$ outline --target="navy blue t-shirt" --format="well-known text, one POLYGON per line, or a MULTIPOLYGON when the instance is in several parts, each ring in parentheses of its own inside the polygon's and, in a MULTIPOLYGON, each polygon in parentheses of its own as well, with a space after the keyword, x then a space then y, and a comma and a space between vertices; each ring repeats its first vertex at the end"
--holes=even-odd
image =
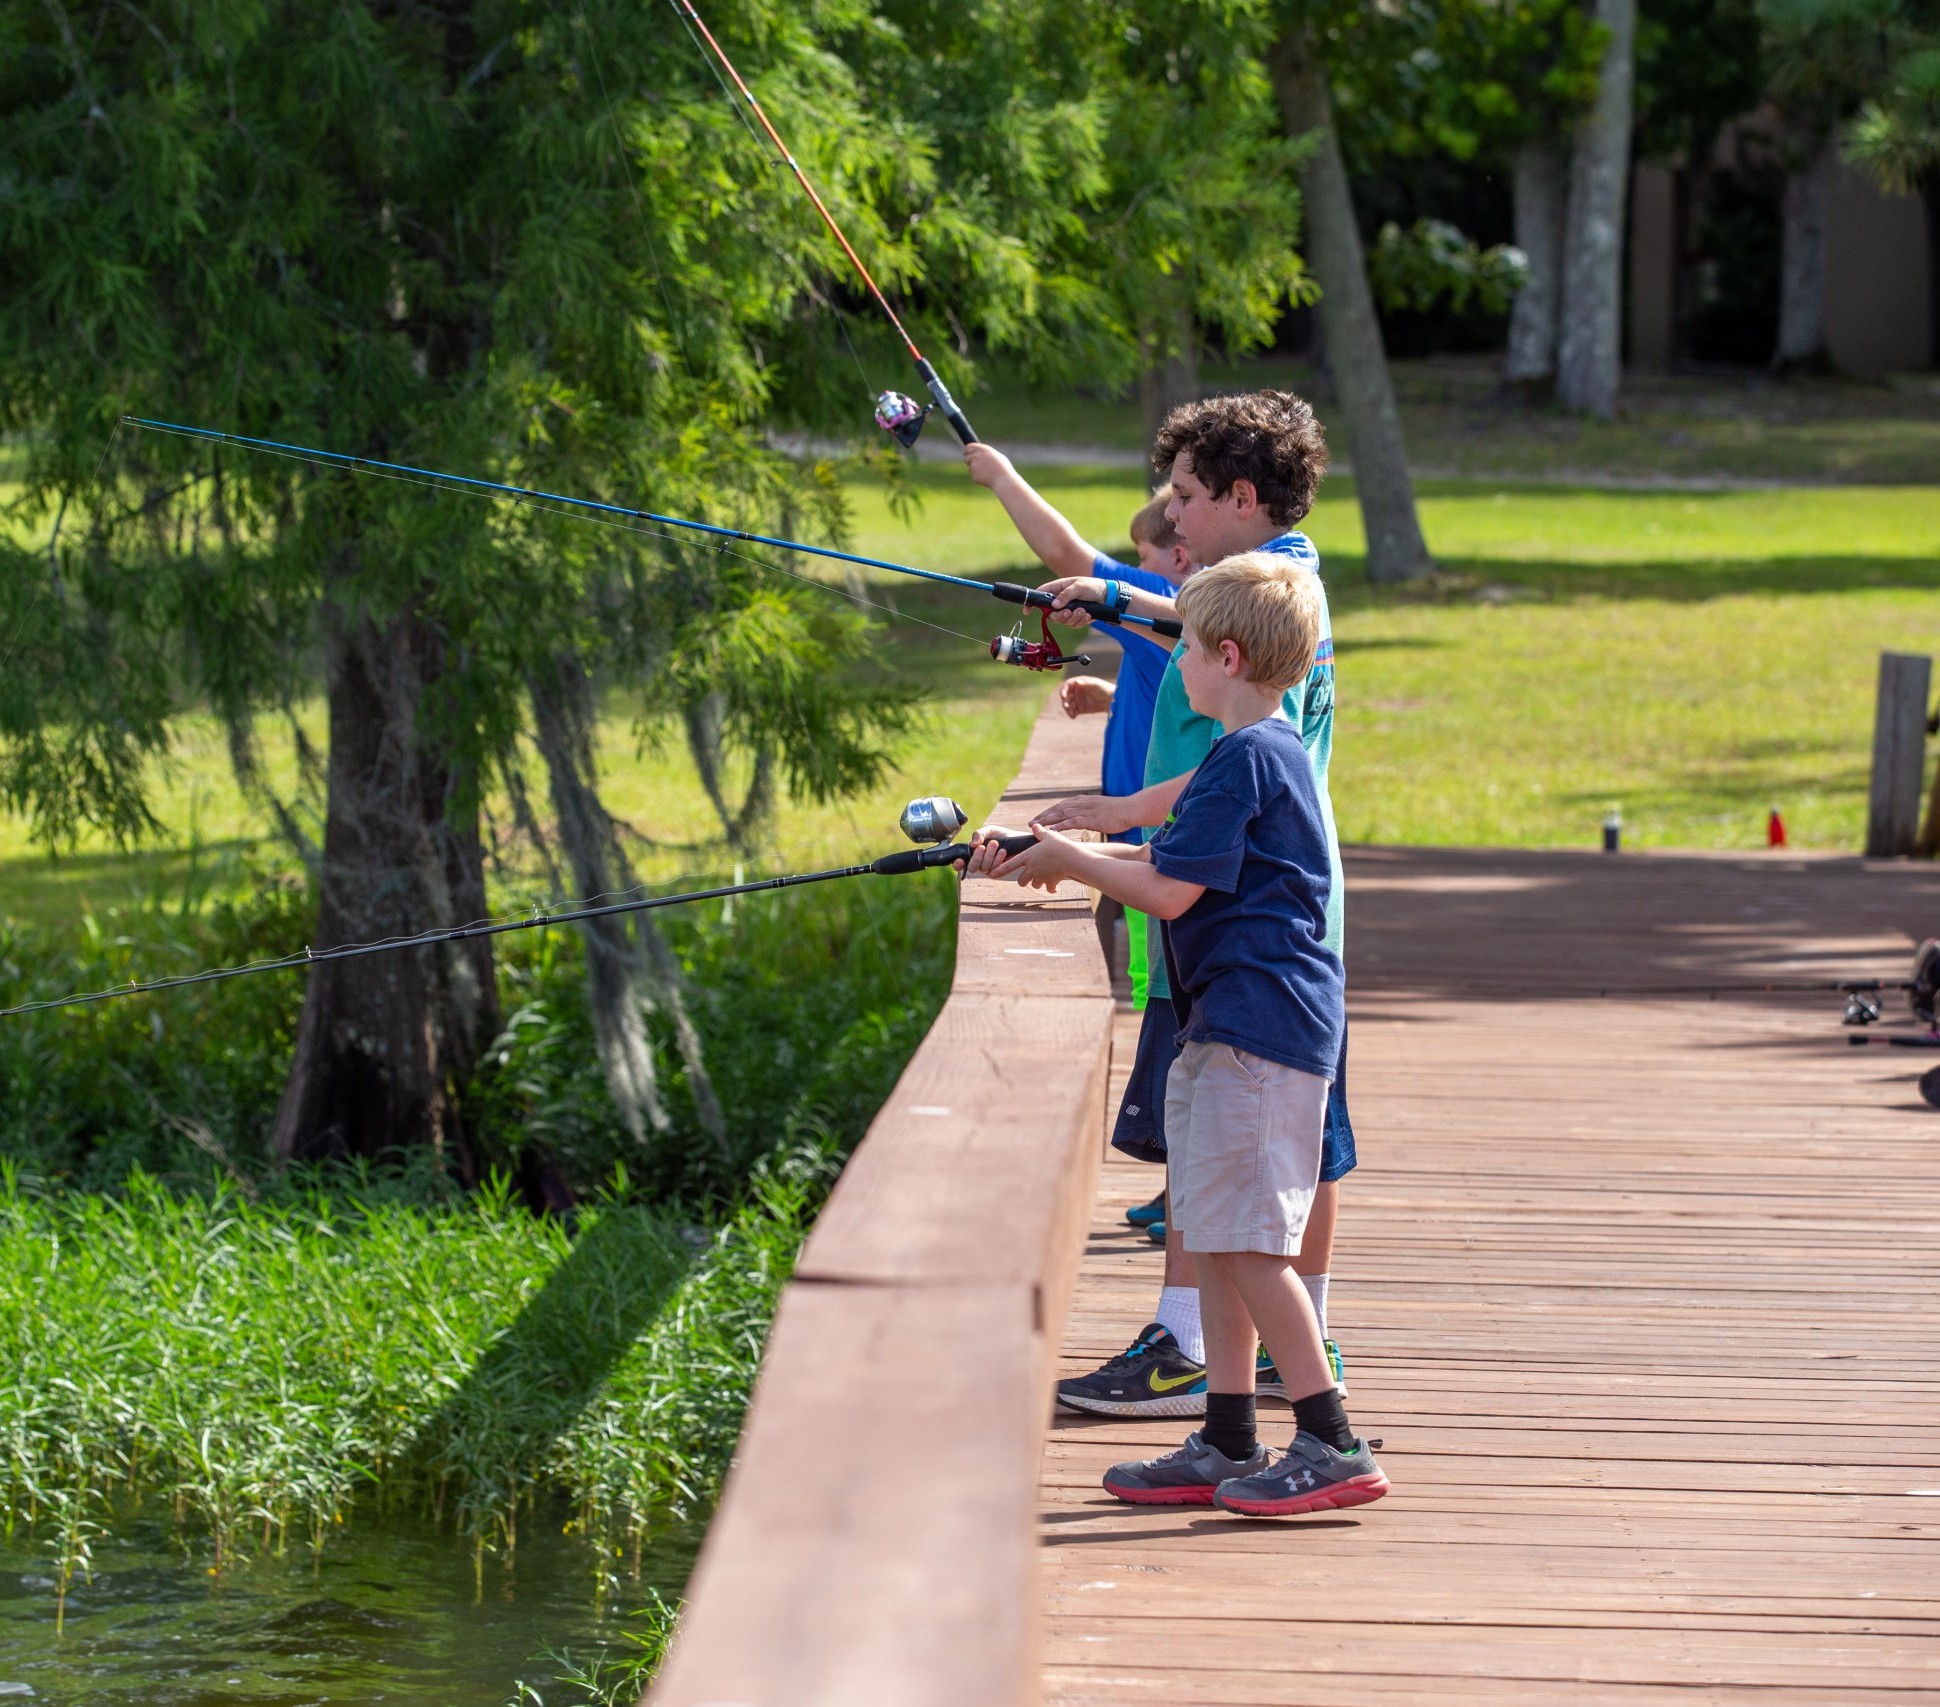
MULTIPOLYGON (((1110 797, 1138 793, 1145 785, 1145 761, 1158 690, 1170 656, 1170 643, 1153 640, 1151 630, 1120 624, 1105 630, 1119 643, 1122 656, 1104 737, 1101 792, 1110 797)), ((1150 592, 1171 597, 1178 589, 1163 577, 1099 554, 1095 555, 1092 574, 1150 592)), ((1136 832, 1114 839, 1137 840, 1136 832)))
POLYGON ((1176 804, 1175 819, 1150 841, 1153 867, 1168 876, 1206 886, 1200 900, 1165 927, 1166 957, 1182 1041, 1222 1043, 1331 1081, 1336 1068, 1344 1023, 1344 980, 1341 960, 1325 943, 1330 864, 1325 819, 1300 729, 1276 715, 1220 737, 1176 804))

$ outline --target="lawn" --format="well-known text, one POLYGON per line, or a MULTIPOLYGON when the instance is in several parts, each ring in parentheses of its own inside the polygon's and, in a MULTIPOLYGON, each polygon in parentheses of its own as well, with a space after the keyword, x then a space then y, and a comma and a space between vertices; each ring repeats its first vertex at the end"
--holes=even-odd
MULTIPOLYGON (((1762 843, 1767 810, 1780 809, 1797 844, 1855 848, 1861 837, 1877 652, 1940 648, 1940 490, 1930 485, 1644 492, 1558 484, 1423 480, 1422 518, 1442 572, 1432 590, 1374 590, 1362 578, 1360 520, 1349 479, 1332 477, 1308 525, 1326 565, 1342 662, 1334 789, 1343 835, 1357 841, 1589 846, 1608 806, 1621 807, 1631 843, 1725 848, 1762 843)), ((788 804, 749 871, 848 860, 895 845, 894 815, 911 793, 950 792, 981 813, 1009 778, 1049 679, 991 665, 982 647, 1016 612, 966 594, 877 574, 871 596, 891 604, 879 666, 925 683, 931 705, 880 789, 842 805, 788 804)), ((262 832, 230 780, 220 733, 208 719, 186 716, 156 781, 162 845, 132 856, 94 842, 50 861, 18 818, 0 818, 0 913, 47 923, 151 889, 169 890, 262 832)), ((608 714, 602 760, 610 804, 650 842, 642 867, 655 880, 721 872, 730 863, 683 747, 664 730, 641 730, 618 701, 608 714)), ((946 462, 915 467, 916 510, 899 517, 874 486, 854 490, 855 543, 866 553, 978 576, 1029 575, 1029 562, 994 502, 946 462)), ((1145 489, 1136 467, 1057 463, 1032 470, 1049 497, 1107 549, 1122 549, 1124 523, 1145 489)), ((501 880, 501 903, 533 893, 530 873, 501 880)))
MULTIPOLYGON (((1940 489, 1844 487, 1702 493, 1424 481, 1421 517, 1442 570, 1432 590, 1381 590, 1364 581, 1360 521, 1350 482, 1330 479, 1308 525, 1322 552, 1341 654, 1333 797, 1347 840, 1484 845, 1594 845, 1605 809, 1620 806, 1633 844, 1698 847, 1760 846, 1774 806, 1798 845, 1857 849, 1862 835, 1877 657, 1882 648, 1940 651, 1940 489)), ((946 467, 923 467, 916 480, 925 502, 907 522, 876 500, 857 500, 862 549, 934 567, 988 574, 1016 565, 1017 549, 989 500, 946 467)), ((1144 490, 1137 470, 1084 466, 1033 470, 1044 491, 1095 539, 1113 542, 1144 490)))

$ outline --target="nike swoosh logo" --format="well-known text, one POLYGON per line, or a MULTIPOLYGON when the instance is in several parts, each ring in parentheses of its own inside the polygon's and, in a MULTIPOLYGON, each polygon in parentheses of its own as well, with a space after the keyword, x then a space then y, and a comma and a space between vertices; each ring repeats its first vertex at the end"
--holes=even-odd
POLYGON ((1147 1377, 1150 1390, 1156 1394, 1162 1394, 1205 1380, 1203 1372, 1193 1372, 1180 1377, 1167 1379, 1154 1371, 1147 1377))

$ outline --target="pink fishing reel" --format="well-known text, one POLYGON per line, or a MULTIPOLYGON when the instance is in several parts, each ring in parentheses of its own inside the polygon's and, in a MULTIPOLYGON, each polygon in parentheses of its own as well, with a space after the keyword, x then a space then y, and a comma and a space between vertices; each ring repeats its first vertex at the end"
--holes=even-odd
POLYGON ((877 425, 892 436, 906 449, 914 447, 931 408, 897 391, 885 390, 877 399, 874 416, 877 425))

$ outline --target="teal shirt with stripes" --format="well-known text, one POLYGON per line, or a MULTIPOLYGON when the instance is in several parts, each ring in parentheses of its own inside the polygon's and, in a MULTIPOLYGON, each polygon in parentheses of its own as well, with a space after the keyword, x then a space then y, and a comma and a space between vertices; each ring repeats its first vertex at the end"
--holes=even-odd
MULTIPOLYGON (((1331 886, 1326 909, 1326 945, 1340 955, 1344 949, 1344 885, 1337 832, 1328 786, 1335 704, 1335 673, 1331 621, 1322 586, 1321 634, 1314 663, 1307 676, 1284 696, 1280 714, 1298 727, 1314 772, 1327 834, 1331 886)), ((1219 723, 1190 709, 1179 671, 1179 648, 1175 648, 1158 689, 1144 772, 1146 787, 1197 769, 1223 730, 1219 723)), ((1160 934, 1147 929, 1147 1000, 1170 998, 1160 934)), ((1289 531, 1260 549, 1296 557, 1319 575, 1318 553, 1304 534, 1289 531)))

